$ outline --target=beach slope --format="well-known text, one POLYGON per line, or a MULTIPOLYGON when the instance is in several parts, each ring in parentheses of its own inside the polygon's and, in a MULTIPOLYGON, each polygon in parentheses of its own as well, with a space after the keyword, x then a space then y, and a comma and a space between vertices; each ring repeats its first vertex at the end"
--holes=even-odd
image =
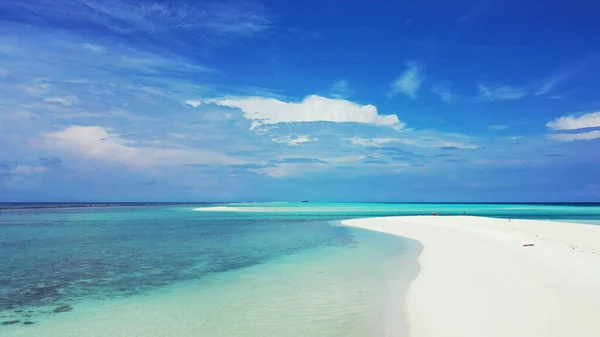
POLYGON ((409 288, 405 308, 398 308, 407 312, 411 337, 455 336, 518 337, 600 336, 600 226, 543 221, 498 219, 464 216, 415 216, 344 220, 343 224, 415 239, 423 244, 424 248, 419 258, 421 272, 409 288))

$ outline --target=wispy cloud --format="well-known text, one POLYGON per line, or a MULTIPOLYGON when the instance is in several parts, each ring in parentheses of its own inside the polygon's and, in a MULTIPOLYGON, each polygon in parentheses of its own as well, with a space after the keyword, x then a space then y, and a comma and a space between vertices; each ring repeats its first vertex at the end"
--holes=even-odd
POLYGON ((455 101, 458 95, 454 93, 451 88, 451 83, 447 81, 440 83, 432 87, 432 91, 435 95, 439 96, 441 100, 447 103, 451 103, 455 101))
POLYGON ((62 159, 59 157, 42 157, 40 158, 39 159, 39 163, 45 166, 56 165, 60 164, 62 163, 62 159))
POLYGON ((352 137, 347 139, 353 144, 362 146, 367 147, 380 147, 382 144, 394 142, 397 140, 394 138, 368 138, 356 137, 352 137))
POLYGON ((489 125, 488 128, 489 130, 496 131, 504 130, 508 128, 508 126, 506 125, 489 125))
POLYGON ((509 86, 505 85, 501 86, 490 87, 479 83, 478 88, 479 94, 479 98, 488 101, 495 101, 518 100, 524 98, 528 92, 524 88, 509 86))
POLYGON ((565 66, 553 72, 551 76, 534 84, 534 87, 537 87, 533 94, 537 96, 548 94, 568 80, 582 72, 587 66, 590 61, 590 58, 586 58, 585 60, 580 60, 572 62, 569 66, 565 66))
MULTIPOLYGON (((55 26, 59 26, 68 23, 104 29, 108 32, 120 35, 144 34, 161 35, 171 32, 201 32, 210 33, 218 36, 239 37, 250 37, 271 28, 271 17, 259 3, 252 1, 204 2, 183 3, 143 2, 128 0, 117 0, 109 2, 97 0, 83 0, 71 1, 61 0, 51 1, 43 0, 17 1, 9 0, 1 3, 0 7, 6 13, 13 13, 15 18, 19 18, 23 21, 55 26)), ((180 33, 179 38, 184 37, 180 33)))
POLYGON ((275 136, 271 138, 274 142, 278 143, 282 143, 294 146, 306 143, 317 141, 317 139, 312 137, 309 135, 290 135, 286 136, 275 136))
POLYGON ((412 99, 417 99, 417 93, 421 86, 423 82, 424 78, 422 67, 415 61, 407 61, 405 64, 406 69, 400 77, 395 80, 393 84, 390 92, 390 96, 394 96, 398 94, 402 94, 406 95, 412 99))
POLYGON ((552 134, 548 135, 548 138, 558 141, 567 142, 581 140, 589 140, 600 139, 600 130, 595 130, 597 131, 593 131, 578 133, 564 133, 552 134))
POLYGON ((243 160, 230 157, 207 149, 191 148, 173 148, 153 146, 153 142, 145 143, 128 139, 108 128, 100 126, 86 126, 72 125, 61 130, 44 134, 42 141, 47 148, 63 152, 71 155, 104 161, 110 163, 119 163, 136 168, 156 166, 166 166, 192 164, 243 164, 243 160))
MULTIPOLYGON (((251 129, 255 129, 263 125, 283 123, 300 123, 311 122, 358 123, 380 125, 398 129, 404 128, 405 124, 399 120, 396 115, 385 115, 379 114, 376 107, 372 105, 361 105, 347 100, 327 98, 315 95, 310 95, 300 102, 286 102, 271 98, 253 97, 208 99, 199 102, 202 103, 241 109, 244 113, 244 117, 252 121, 251 129)), ((187 104, 197 106, 198 101, 187 100, 187 104)))
POLYGON ((48 97, 44 98, 44 102, 54 103, 58 103, 66 106, 70 106, 78 103, 78 99, 75 95, 72 95, 68 96, 62 96, 48 97))
POLYGON ((384 144, 395 143, 416 147, 429 148, 444 148, 467 149, 476 149, 480 147, 478 145, 454 140, 448 140, 441 138, 419 134, 417 134, 410 138, 406 137, 392 138, 370 138, 354 137, 346 139, 351 143, 357 145, 368 147, 379 147, 384 144))
POLYGON ((540 86, 536 92, 533 94, 537 96, 542 95, 543 95, 548 93, 559 84, 562 80, 560 77, 556 76, 552 76, 544 81, 544 82, 540 84, 540 86))
POLYGON ((105 53, 106 52, 106 48, 104 46, 87 43, 80 44, 83 48, 93 52, 101 53, 105 53))
POLYGON ((14 169, 9 172, 15 174, 28 175, 46 172, 48 168, 41 166, 40 166, 19 165, 14 169))
POLYGON ((496 1, 494 0, 478 0, 473 2, 463 16, 459 19, 458 23, 463 24, 476 18, 480 16, 484 13, 487 12, 495 5, 496 1))
POLYGON ((22 110, 17 110, 19 111, 15 111, 8 113, 4 114, 0 114, 0 119, 8 119, 22 121, 29 121, 34 119, 39 118, 39 115, 28 111, 22 110))
POLYGON ((334 98, 343 99, 348 99, 353 94, 353 90, 350 87, 349 83, 345 80, 341 80, 334 82, 331 86, 329 91, 329 95, 334 98))

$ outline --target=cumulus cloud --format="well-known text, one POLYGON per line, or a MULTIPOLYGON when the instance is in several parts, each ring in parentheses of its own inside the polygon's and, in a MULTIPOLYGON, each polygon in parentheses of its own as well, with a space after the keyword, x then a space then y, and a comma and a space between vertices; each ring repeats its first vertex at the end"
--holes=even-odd
MULTIPOLYGON (((386 126, 396 129, 401 129, 406 125, 395 115, 380 115, 374 105, 361 105, 347 100, 327 98, 316 95, 310 95, 300 102, 286 102, 272 98, 254 97, 209 99, 200 101, 200 103, 216 105, 242 109, 245 119, 252 120, 251 129, 255 129, 263 125, 283 123, 322 122, 342 123, 349 122, 386 126)), ((198 106, 197 101, 188 100, 186 104, 198 106)))
POLYGON ((128 166, 138 168, 159 165, 210 164, 219 164, 223 165, 244 163, 244 161, 209 150, 193 148, 171 148, 151 146, 153 143, 142 143, 124 138, 109 128, 98 126, 83 126, 73 125, 59 131, 46 133, 43 140, 46 146, 55 150, 64 152, 79 156, 110 162, 121 163, 128 166))
POLYGON ((516 100, 518 100, 526 96, 526 90, 522 88, 504 85, 504 86, 489 87, 479 83, 478 87, 479 93, 479 97, 485 100, 490 101, 516 100))
POLYGON ((392 84, 392 88, 390 94, 392 96, 399 94, 404 94, 413 99, 417 99, 417 93, 420 88, 423 81, 422 67, 416 62, 412 61, 409 61, 405 63, 406 68, 403 74, 392 84))
POLYGON ((574 130, 578 129, 600 127, 600 112, 594 112, 592 113, 587 113, 578 117, 572 116, 568 116, 560 117, 554 120, 547 123, 546 126, 551 129, 556 130, 574 130))
POLYGON ((581 140, 589 140, 600 139, 600 130, 595 130, 597 131, 592 131, 580 133, 566 134, 568 133, 552 134, 548 135, 549 138, 558 141, 567 142, 581 140))
POLYGON ((78 103, 78 99, 77 97, 73 95, 68 95, 70 96, 62 96, 48 97, 44 98, 44 102, 55 103, 59 103, 65 106, 70 106, 78 103))

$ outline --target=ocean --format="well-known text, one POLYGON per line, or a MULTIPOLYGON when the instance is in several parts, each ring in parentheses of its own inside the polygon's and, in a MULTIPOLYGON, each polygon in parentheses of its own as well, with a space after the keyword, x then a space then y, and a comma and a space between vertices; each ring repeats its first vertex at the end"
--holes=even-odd
POLYGON ((291 336, 407 336, 402 309, 404 291, 419 271, 417 259, 421 246, 417 241, 341 226, 338 220, 377 216, 463 213, 493 217, 543 219, 600 224, 600 204, 504 204, 288 203, 182 204, 89 203, 35 204, 0 204, 0 335, 5 336, 291 336))

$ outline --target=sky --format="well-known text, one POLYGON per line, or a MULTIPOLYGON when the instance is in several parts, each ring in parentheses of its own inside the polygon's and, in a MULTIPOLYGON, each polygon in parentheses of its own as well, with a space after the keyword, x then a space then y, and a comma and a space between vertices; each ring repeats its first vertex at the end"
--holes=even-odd
POLYGON ((0 201, 394 201, 600 201, 600 13, 600 6, 593 1, 489 0, 382 1, 378 0, 262 1, 2 0, 0 8, 0 201))

